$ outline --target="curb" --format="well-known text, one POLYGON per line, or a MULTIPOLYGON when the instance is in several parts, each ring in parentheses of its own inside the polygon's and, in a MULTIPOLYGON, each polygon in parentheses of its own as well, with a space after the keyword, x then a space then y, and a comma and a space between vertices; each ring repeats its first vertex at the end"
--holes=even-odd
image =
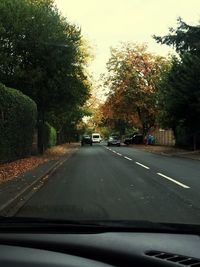
POLYGON ((44 181, 49 176, 53 174, 63 163, 69 159, 69 157, 77 150, 76 148, 73 152, 68 154, 64 159, 60 159, 44 173, 35 180, 30 184, 24 188, 14 197, 6 202, 5 204, 1 205, 0 212, 2 217, 3 216, 14 216, 23 205, 31 198, 33 194, 37 192, 38 191, 32 191, 36 185, 40 185, 38 187, 39 190, 45 184, 44 181), (28 195, 28 197, 25 198, 26 195, 28 195), (21 200, 21 204, 20 202, 21 200))

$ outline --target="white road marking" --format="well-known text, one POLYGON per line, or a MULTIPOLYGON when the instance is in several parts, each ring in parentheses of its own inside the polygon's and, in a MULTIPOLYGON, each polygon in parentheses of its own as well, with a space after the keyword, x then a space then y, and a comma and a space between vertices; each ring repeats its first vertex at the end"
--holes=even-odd
POLYGON ((161 173, 157 173, 158 175, 163 177, 177 184, 182 187, 187 189, 190 188, 190 187, 180 182, 179 182, 176 180, 165 175, 161 173))
POLYGON ((136 164, 142 166, 143 168, 150 169, 150 168, 138 162, 135 162, 136 164))
POLYGON ((123 155, 105 146, 106 149, 111 151, 116 154, 120 156, 121 156, 123 155))
POLYGON ((132 161, 132 159, 128 157, 124 156, 125 159, 132 161))
MULTIPOLYGON (((169 180, 169 181, 173 182, 178 185, 186 189, 190 188, 190 187, 176 180, 161 173, 156 173, 160 176, 164 178, 169 180)), ((138 165, 144 168, 149 169, 150 169, 149 167, 142 164, 138 162, 134 162, 138 165)), ((120 156, 121 156, 123 155, 107 147, 104 147, 107 149, 120 156)), ((130 161, 132 161, 132 159, 128 157, 124 156, 122 156, 126 159, 130 161)))

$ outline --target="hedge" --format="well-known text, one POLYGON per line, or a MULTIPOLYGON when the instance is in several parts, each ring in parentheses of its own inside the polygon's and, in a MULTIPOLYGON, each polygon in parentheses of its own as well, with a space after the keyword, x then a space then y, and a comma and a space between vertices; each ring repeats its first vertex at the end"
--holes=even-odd
POLYGON ((45 122, 44 133, 44 141, 45 139, 44 146, 46 148, 44 149, 49 148, 56 145, 57 141, 57 134, 56 129, 47 122, 45 122))
POLYGON ((17 90, 5 87, 4 85, 0 83, 0 162, 6 162, 25 157, 30 154, 31 150, 34 130, 36 124, 37 112, 37 107, 35 102, 27 96, 23 94, 17 90))

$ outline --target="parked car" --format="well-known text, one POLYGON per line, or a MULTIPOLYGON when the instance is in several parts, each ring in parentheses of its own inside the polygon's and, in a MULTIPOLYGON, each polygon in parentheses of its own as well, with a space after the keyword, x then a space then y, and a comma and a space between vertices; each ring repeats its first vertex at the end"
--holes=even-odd
POLYGON ((132 135, 131 135, 128 137, 124 139, 124 143, 127 145, 132 144, 142 144, 143 142, 143 135, 141 134, 134 134, 132 135))
POLYGON ((83 146, 86 144, 90 144, 88 145, 92 146, 92 140, 91 136, 87 135, 85 135, 82 137, 81 144, 83 146))
POLYGON ((110 136, 107 143, 107 146, 113 146, 111 145, 116 146, 120 146, 121 143, 120 140, 119 136, 110 136))

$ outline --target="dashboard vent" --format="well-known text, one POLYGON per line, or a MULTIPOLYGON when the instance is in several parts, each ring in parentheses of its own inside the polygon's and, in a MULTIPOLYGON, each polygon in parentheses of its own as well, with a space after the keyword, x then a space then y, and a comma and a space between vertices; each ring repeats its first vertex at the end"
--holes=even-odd
POLYGON ((151 257, 158 258, 163 260, 170 261, 175 263, 179 263, 180 265, 192 267, 200 267, 200 260, 199 260, 195 258, 188 257, 175 254, 163 252, 157 251, 150 251, 145 253, 146 255, 151 257))

